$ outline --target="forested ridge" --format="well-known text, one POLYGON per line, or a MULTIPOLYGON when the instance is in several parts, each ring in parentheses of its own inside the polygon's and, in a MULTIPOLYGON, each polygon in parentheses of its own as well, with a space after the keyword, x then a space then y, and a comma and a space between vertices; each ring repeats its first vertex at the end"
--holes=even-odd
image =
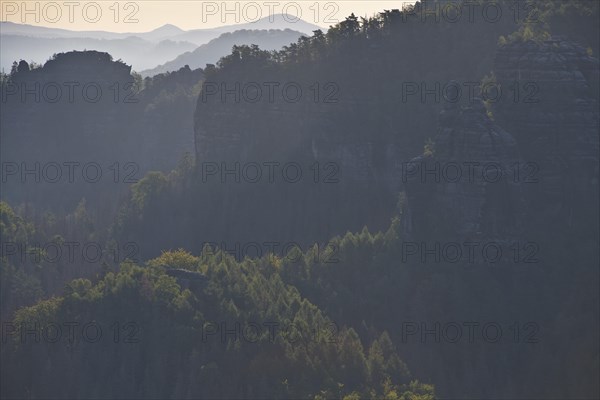
POLYGON ((2 162, 95 160, 109 177, 98 182, 21 182, 3 168, 1 223, 2 396, 9 398, 374 398, 397 399, 471 398, 594 398, 599 396, 598 195, 599 3, 586 1, 528 1, 516 19, 514 1, 498 1, 505 15, 496 22, 422 18, 423 7, 441 12, 443 1, 422 1, 404 10, 385 10, 368 20, 351 15, 325 32, 317 31, 278 51, 265 51, 256 46, 236 46, 216 64, 142 79, 123 62, 94 51, 59 54, 42 66, 16 63, 12 74, 2 77, 2 162), (23 102, 11 92, 19 82, 84 81, 94 74, 110 98, 97 103, 60 101, 56 104, 23 102), (497 163, 521 180, 421 183, 411 169, 474 161, 497 163), (221 96, 220 88, 251 83, 293 83, 304 90, 298 101, 290 101, 279 89, 257 101, 232 101, 236 93, 221 96), (277 169, 273 179, 254 182, 235 170, 235 164, 296 163, 303 171, 302 179, 293 183, 277 169), (463 96, 456 104, 420 89, 475 82, 474 97, 463 96), (135 103, 113 102, 114 82, 131 85, 135 103), (501 86, 509 98, 493 103, 481 93, 485 82, 501 86), (457 248, 474 257, 457 261, 438 249, 457 248), (482 248, 491 243, 504 251, 504 257, 492 260, 482 248))

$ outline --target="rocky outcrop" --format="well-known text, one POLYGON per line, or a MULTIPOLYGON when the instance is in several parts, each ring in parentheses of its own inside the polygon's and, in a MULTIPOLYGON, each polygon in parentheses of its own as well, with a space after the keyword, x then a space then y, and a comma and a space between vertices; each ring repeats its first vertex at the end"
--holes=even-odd
POLYGON ((551 220, 568 227, 591 217, 590 212, 597 204, 598 185, 599 113, 598 93, 600 68, 598 59, 589 55, 585 49, 562 38, 555 38, 541 43, 519 42, 504 46, 498 50, 495 62, 495 73, 497 81, 504 89, 521 88, 521 94, 510 101, 499 101, 494 108, 494 113, 504 128, 514 135, 525 158, 538 167, 539 183, 530 186, 529 194, 530 214, 538 217, 533 223, 551 220))
POLYGON ((204 287, 208 283, 208 279, 203 273, 177 268, 166 268, 166 274, 171 277, 175 278, 182 289, 194 289, 204 287))
POLYGON ((429 236, 437 234, 458 239, 485 237, 497 240, 511 240, 526 232, 574 226, 597 215, 598 203, 598 146, 599 124, 597 85, 599 70, 598 59, 591 57, 583 48, 559 38, 540 43, 518 42, 503 46, 497 52, 494 74, 504 95, 497 102, 489 102, 490 113, 479 98, 467 107, 449 105, 441 112, 434 153, 413 159, 403 170, 408 206, 405 211, 404 232, 409 237, 429 236), (455 182, 457 166, 463 178, 455 182), (501 172, 501 179, 495 179, 496 172, 501 172))
MULTIPOLYGON (((113 61, 109 54, 95 51, 74 51, 55 55, 41 67, 30 69, 26 62, 22 62, 18 69, 0 89, 2 108, 0 127, 2 134, 1 158, 3 162, 16 163, 20 168, 36 171, 27 179, 10 179, 3 183, 7 189, 2 191, 2 198, 14 204, 29 202, 39 205, 40 209, 71 210, 85 197, 90 203, 108 205, 111 201, 95 201, 108 191, 122 192, 127 188, 104 179, 110 172, 108 168, 118 162, 122 165, 130 161, 138 161, 131 156, 136 138, 131 135, 132 113, 137 104, 123 104, 127 86, 135 79, 130 75, 131 67, 119 61, 113 61), (93 184, 86 182, 82 167, 88 163, 97 163, 101 177, 93 184), (54 164, 50 179, 44 174, 44 167, 54 164), (76 166, 70 176, 65 163, 71 163, 76 166)), ((96 173, 89 175, 95 179, 96 173)))
MULTIPOLYGON (((271 103, 264 93, 260 101, 252 102, 245 98, 243 89, 246 81, 241 81, 240 102, 235 101, 234 94, 200 95, 195 116, 196 163, 200 190, 215 182, 218 186, 203 190, 213 192, 222 191, 222 197, 211 206, 211 215, 219 215, 223 226, 230 226, 218 240, 257 240, 255 236, 241 237, 244 227, 260 224, 267 240, 277 238, 303 243, 328 240, 332 236, 360 230, 367 223, 372 230, 386 229, 396 208, 399 174, 394 175, 394 170, 399 163, 398 147, 388 146, 387 142, 351 135, 347 131, 341 132, 337 122, 350 105, 334 103, 329 104, 315 103, 312 98, 291 102, 276 96, 271 103), (298 182, 290 182, 282 173, 285 165, 298 164, 302 175, 298 182), (244 176, 245 166, 260 165, 263 176, 255 184, 244 176), (277 163, 272 181, 268 182, 268 170, 265 163, 277 163), (206 177, 206 167, 219 170, 216 174, 206 177), (220 174, 225 168, 235 171, 224 176, 220 174), (266 199, 274 199, 270 204, 266 199)), ((210 76, 203 89, 207 93, 222 88, 221 82, 210 82, 210 76)), ((313 83, 298 83, 306 93, 313 83)), ((226 82, 228 88, 234 88, 235 79, 226 82)), ((253 177, 255 167, 249 169, 253 177)))
POLYGON ((517 234, 522 204, 520 182, 515 178, 521 165, 516 143, 513 137, 494 123, 489 117, 482 101, 477 99, 469 107, 449 106, 444 109, 439 117, 440 128, 433 153, 415 158, 404 166, 403 177, 409 206, 405 211, 404 230, 407 235, 414 237, 423 237, 437 234, 463 238, 486 237, 509 237, 517 234))

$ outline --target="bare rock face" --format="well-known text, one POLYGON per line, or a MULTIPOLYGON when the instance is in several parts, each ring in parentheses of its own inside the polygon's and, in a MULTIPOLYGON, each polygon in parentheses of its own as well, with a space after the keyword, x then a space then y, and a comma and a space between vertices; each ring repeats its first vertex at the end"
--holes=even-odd
POLYGON ((590 212, 595 200, 597 210, 599 131, 598 89, 600 68, 598 59, 589 55, 585 49, 562 38, 555 38, 541 43, 526 42, 510 44, 500 48, 495 59, 495 73, 497 81, 502 88, 521 88, 521 94, 510 101, 502 101, 495 105, 494 114, 503 126, 515 136, 524 157, 538 167, 539 184, 530 185, 529 196, 530 212, 538 217, 534 222, 551 219, 559 225, 574 226, 577 222, 591 217, 590 212))
MULTIPOLYGON (((324 240, 347 231, 359 231, 367 223, 371 229, 382 230, 388 227, 398 201, 398 179, 391 179, 393 169, 398 162, 397 148, 390 147, 385 143, 341 132, 335 121, 340 121, 339 113, 347 112, 348 105, 335 103, 329 104, 316 103, 311 99, 292 102, 276 97, 270 102, 265 96, 258 102, 236 101, 232 95, 226 98, 200 95, 195 116, 195 137, 198 183, 199 191, 213 183, 210 192, 223 191, 223 198, 206 206, 230 227, 219 238, 227 238, 234 232, 236 240, 257 240, 242 236, 243 226, 260 225, 265 235, 261 240, 270 240, 283 237, 292 241, 324 240), (262 177, 253 183, 243 175, 246 167, 253 175, 255 169, 262 169, 262 177), (292 182, 283 175, 287 167, 288 175, 295 175, 295 169, 302 173, 297 182, 292 182), (207 168, 220 169, 218 174, 207 176, 207 168), (236 170, 225 177, 219 173, 226 169, 236 170), (273 176, 269 175, 268 165, 272 165, 273 176), (276 198, 275 204, 268 202, 276 198)), ((310 84, 301 85, 306 89, 310 84)))
POLYGON ((521 167, 516 142, 511 135, 496 125, 489 117, 481 99, 476 99, 469 107, 448 106, 439 114, 440 130, 435 142, 434 154, 417 157, 406 165, 403 172, 408 204, 404 220, 404 232, 414 237, 431 234, 449 235, 462 238, 491 237, 496 238, 513 236, 517 234, 522 204, 518 171, 521 167))
POLYGON ((598 88, 599 62, 580 47, 561 39, 553 39, 542 43, 522 42, 505 45, 497 51, 494 74, 504 97, 491 105, 494 121, 480 99, 467 106, 449 105, 442 111, 433 154, 417 157, 405 166, 403 173, 408 205, 405 211, 404 232, 409 238, 439 234, 460 239, 483 237, 510 241, 527 232, 587 226, 585 220, 597 221, 598 199, 598 169, 599 133, 598 88))

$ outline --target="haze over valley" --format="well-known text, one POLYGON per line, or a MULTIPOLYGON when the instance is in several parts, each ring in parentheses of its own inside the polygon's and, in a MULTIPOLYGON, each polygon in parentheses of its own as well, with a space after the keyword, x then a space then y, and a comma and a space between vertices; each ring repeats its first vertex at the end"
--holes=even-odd
POLYGON ((0 3, 0 395, 1 399, 344 399, 428 400, 443 399, 600 399, 600 185, 600 2, 585 0, 423 0, 416 2, 307 2, 279 4, 276 14, 247 22, 253 2, 82 2, 80 10, 103 9, 102 17, 49 22, 48 10, 69 6, 59 2, 0 3))

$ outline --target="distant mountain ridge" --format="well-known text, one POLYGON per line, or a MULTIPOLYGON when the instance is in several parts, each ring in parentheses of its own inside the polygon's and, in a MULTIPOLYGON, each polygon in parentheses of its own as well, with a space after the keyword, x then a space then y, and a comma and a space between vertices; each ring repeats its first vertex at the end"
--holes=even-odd
POLYGON ((289 29, 283 30, 270 29, 272 30, 239 30, 232 33, 227 32, 192 51, 185 52, 177 57, 173 60, 152 69, 141 71, 142 76, 152 76, 170 71, 176 71, 188 64, 191 69, 203 68, 208 64, 214 64, 223 56, 229 54, 233 45, 248 45, 255 44, 264 50, 277 50, 288 44, 296 42, 304 34, 289 29))
MULTIPOLYGON (((56 53, 78 50, 95 50, 110 53, 116 59, 121 59, 132 66, 135 71, 150 69, 170 61, 183 53, 188 52, 224 34, 242 30, 248 31, 257 30, 291 30, 301 33, 290 41, 294 41, 302 34, 310 34, 321 27, 302 20, 293 21, 293 17, 277 14, 252 22, 205 29, 183 30, 173 24, 167 24, 148 32, 128 33, 121 33, 101 31, 76 31, 0 21, 0 70, 9 73, 12 63, 21 59, 31 62, 43 63, 56 53)), ((231 48, 231 44, 224 53, 219 54, 217 58, 227 54, 231 48)), ((249 43, 243 41, 238 44, 249 43)))
POLYGON ((0 67, 6 73, 10 72, 12 63, 22 59, 28 62, 44 63, 56 53, 73 51, 94 50, 110 53, 116 59, 121 59, 128 64, 133 66, 135 70, 150 68, 173 58, 182 53, 196 48, 195 44, 188 42, 177 42, 169 40, 165 40, 158 42, 153 42, 136 37, 106 39, 88 38, 69 38, 65 37, 49 38, 14 35, 4 35, 0 36, 0 67))
POLYGON ((291 16, 284 16, 280 14, 276 14, 255 21, 240 24, 226 25, 214 28, 204 28, 188 30, 184 30, 172 24, 167 24, 147 32, 127 32, 123 33, 104 31, 79 31, 22 24, 5 21, 0 23, 0 30, 3 35, 13 35, 52 38, 84 38, 107 39, 123 39, 133 36, 150 41, 161 41, 167 39, 175 41, 188 41, 198 45, 203 44, 225 32, 232 32, 238 30, 264 30, 277 29, 281 30, 290 29, 310 35, 314 30, 323 29, 318 26, 300 19, 294 22, 295 18, 291 16))

